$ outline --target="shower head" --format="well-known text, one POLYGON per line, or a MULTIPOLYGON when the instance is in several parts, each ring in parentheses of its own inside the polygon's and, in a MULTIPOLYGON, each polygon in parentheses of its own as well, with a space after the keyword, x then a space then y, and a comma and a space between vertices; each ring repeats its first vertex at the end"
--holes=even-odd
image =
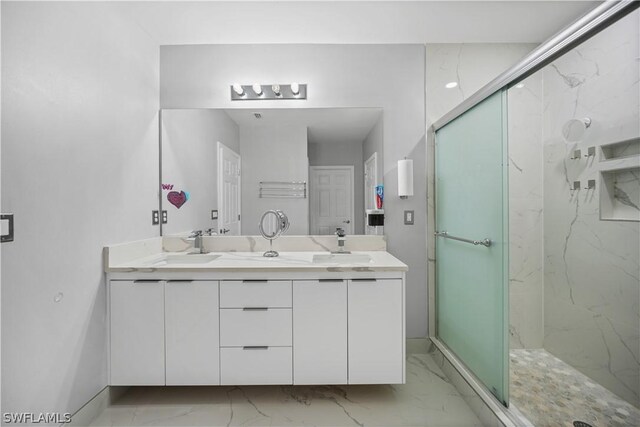
POLYGON ((571 119, 565 123, 562 129, 562 133, 564 137, 567 142, 576 142, 582 139, 586 130, 591 126, 592 122, 591 118, 585 117, 581 119, 571 119))

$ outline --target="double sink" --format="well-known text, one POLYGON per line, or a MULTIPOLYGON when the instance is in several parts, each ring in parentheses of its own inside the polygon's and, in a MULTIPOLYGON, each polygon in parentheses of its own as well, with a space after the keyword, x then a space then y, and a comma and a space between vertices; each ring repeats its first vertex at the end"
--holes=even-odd
MULTIPOLYGON (((164 254, 159 257, 149 261, 149 265, 154 266, 181 265, 201 265, 210 263, 221 258, 225 258, 224 255, 218 254, 164 254)), ((312 264, 354 264, 370 263, 372 260, 368 254, 335 253, 329 254, 314 254, 311 259, 312 264)), ((284 263, 292 260, 286 257, 281 258, 269 258, 270 262, 277 262, 281 259, 284 263)), ((264 259, 260 253, 255 253, 255 259, 264 259)))

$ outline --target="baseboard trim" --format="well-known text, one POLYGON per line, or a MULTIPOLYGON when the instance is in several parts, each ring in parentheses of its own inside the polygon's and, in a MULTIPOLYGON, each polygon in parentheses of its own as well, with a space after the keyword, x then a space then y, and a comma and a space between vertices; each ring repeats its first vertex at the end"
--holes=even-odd
POLYGON ((61 427, 85 427, 90 425, 98 416, 101 413, 114 402, 120 398, 130 387, 124 386, 106 386, 71 416, 71 423, 61 424, 61 427))
POLYGON ((442 343, 436 338, 431 337, 431 353, 437 363, 467 403, 485 426, 516 427, 520 427, 526 425, 522 420, 514 420, 507 409, 493 396, 455 355, 442 343))

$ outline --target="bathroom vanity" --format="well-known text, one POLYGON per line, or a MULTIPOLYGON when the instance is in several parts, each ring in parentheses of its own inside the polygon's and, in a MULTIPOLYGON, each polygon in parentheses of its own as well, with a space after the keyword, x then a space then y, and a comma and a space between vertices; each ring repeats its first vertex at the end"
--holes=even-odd
POLYGON ((325 250, 331 236, 293 236, 280 239, 280 257, 263 258, 258 237, 205 237, 206 254, 187 254, 184 239, 158 238, 105 248, 105 261, 108 289, 110 385, 231 385, 264 384, 396 384, 405 382, 405 276, 407 266, 385 251, 383 236, 362 236, 351 241, 351 253, 334 255, 325 250), (244 246, 233 243, 237 242, 254 241, 244 246))

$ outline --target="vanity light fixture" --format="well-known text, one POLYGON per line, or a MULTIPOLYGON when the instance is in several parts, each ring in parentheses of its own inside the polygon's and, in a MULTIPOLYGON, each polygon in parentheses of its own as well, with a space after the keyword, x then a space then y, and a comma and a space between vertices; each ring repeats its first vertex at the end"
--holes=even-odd
POLYGON ((232 85, 232 88, 236 95, 240 97, 244 96, 245 94, 244 87, 243 89, 242 85, 236 83, 232 85))
POLYGON ((247 85, 235 83, 230 86, 230 97, 232 101, 241 100, 307 100, 307 84, 294 82, 289 84, 260 84, 256 83, 247 85))
POLYGON ((445 85, 445 88, 449 89, 454 88, 458 86, 458 82, 454 81, 450 82, 445 85))

